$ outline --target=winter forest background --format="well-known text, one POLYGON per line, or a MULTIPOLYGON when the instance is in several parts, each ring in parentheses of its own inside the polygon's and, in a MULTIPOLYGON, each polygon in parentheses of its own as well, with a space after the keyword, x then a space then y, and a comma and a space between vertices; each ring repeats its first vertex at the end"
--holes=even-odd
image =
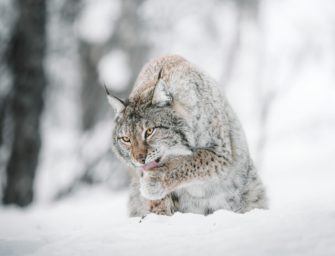
POLYGON ((129 180, 126 168, 115 157, 110 147, 113 113, 106 100, 103 84, 107 84, 118 97, 126 98, 142 66, 151 58, 166 54, 179 54, 195 64, 215 78, 227 96, 243 124, 255 162, 268 189, 273 209, 283 206, 282 202, 295 204, 310 204, 323 202, 334 203, 335 102, 335 3, 331 0, 209 0, 67 0, 0 0, 0 196, 2 204, 0 211, 22 211, 12 205, 40 207, 47 205, 58 204, 85 189, 100 188, 113 198, 127 190, 129 180))

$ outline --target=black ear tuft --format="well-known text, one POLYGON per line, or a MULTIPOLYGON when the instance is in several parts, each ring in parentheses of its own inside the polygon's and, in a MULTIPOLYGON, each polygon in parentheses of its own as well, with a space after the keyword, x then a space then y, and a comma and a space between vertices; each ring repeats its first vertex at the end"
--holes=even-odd
POLYGON ((168 92, 166 83, 164 80, 160 79, 157 83, 155 87, 153 96, 152 100, 152 104, 155 105, 162 107, 167 105, 171 104, 172 100, 172 97, 170 93, 168 92))
POLYGON ((113 96, 107 88, 107 87, 104 83, 104 86, 106 93, 109 104, 110 104, 116 113, 117 115, 123 111, 125 107, 125 103, 122 100, 115 96, 113 96))
POLYGON ((163 68, 161 68, 158 74, 157 82, 155 87, 153 96, 152 100, 152 104, 155 105, 162 107, 168 105, 172 102, 172 97, 170 93, 168 91, 166 82, 162 79, 162 74, 163 68))

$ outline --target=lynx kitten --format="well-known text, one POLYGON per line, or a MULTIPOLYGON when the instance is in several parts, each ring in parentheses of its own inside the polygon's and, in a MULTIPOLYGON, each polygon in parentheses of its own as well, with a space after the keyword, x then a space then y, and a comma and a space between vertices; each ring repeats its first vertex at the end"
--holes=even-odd
POLYGON ((127 101, 123 101, 112 95, 107 91, 108 100, 116 112, 115 126, 113 132, 113 148, 118 157, 132 168, 132 179, 129 204, 129 216, 143 216, 151 212, 158 214, 171 215, 175 212, 209 214, 218 209, 224 209, 240 213, 246 212, 254 208, 266 208, 267 204, 264 188, 250 157, 246 140, 240 124, 224 95, 220 92, 215 81, 183 58, 178 56, 165 56, 151 61, 144 66, 127 101))

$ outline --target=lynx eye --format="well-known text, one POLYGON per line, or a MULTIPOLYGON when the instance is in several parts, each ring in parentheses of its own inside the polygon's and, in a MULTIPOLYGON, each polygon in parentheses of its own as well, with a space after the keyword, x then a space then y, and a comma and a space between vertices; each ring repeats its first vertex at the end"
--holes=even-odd
POLYGON ((145 138, 149 137, 150 136, 154 133, 155 129, 156 128, 148 128, 145 133, 145 138))
POLYGON ((124 137, 121 137, 121 140, 125 143, 130 143, 130 138, 126 136, 122 136, 124 137))

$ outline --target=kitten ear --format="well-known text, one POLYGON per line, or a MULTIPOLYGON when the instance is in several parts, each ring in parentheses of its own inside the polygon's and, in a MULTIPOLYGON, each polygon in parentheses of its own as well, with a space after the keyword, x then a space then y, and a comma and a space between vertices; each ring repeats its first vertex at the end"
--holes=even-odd
POLYGON ((171 94, 167 91, 167 86, 165 81, 161 79, 159 79, 155 87, 153 96, 152 100, 152 104, 155 105, 159 105, 157 106, 162 107, 168 105, 172 102, 172 98, 171 94))
POLYGON ((107 98, 109 103, 112 107, 117 115, 122 112, 125 108, 125 103, 120 99, 115 96, 111 95, 106 86, 104 86, 106 91, 107 98))

